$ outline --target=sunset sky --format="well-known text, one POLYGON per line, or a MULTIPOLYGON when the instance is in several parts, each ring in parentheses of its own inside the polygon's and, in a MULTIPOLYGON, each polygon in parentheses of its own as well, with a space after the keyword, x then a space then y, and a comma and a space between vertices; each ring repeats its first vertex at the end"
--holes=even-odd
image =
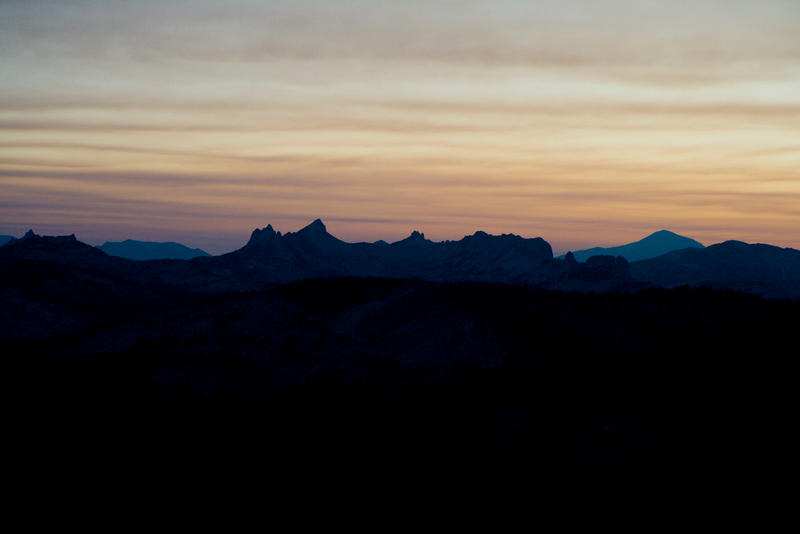
POLYGON ((219 254, 242 246, 255 226, 294 231, 320 216, 333 234, 348 241, 398 240, 417 228, 433 240, 457 239, 476 230, 545 237, 557 252, 597 245, 621 244, 665 227, 709 244, 731 238, 800 248, 800 0, 767 0, 349 1, 44 1, 0 1, 0 234, 20 235, 29 228, 45 234, 73 233, 90 244, 119 239, 175 240, 219 254))

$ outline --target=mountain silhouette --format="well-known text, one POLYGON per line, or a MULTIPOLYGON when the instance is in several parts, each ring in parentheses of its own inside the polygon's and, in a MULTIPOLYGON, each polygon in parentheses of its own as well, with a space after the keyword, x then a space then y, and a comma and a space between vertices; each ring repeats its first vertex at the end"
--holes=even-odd
POLYGON ((39 262, 36 267, 41 269, 43 260, 52 263, 55 270, 66 268, 92 274, 100 279, 112 277, 148 291, 177 291, 204 294, 259 290, 279 284, 309 278, 349 277, 416 278, 434 281, 475 281, 525 284, 545 288, 578 291, 624 291, 630 288, 631 278, 628 263, 622 258, 602 257, 589 262, 569 264, 566 260, 554 259, 550 245, 542 238, 524 238, 514 234, 492 235, 479 231, 458 241, 433 242, 415 230, 408 238, 392 243, 347 243, 329 234, 323 222, 319 219, 299 231, 282 234, 270 226, 253 231, 247 245, 225 255, 199 257, 188 260, 166 259, 141 262, 110 256, 98 248, 79 242, 74 236, 44 237, 32 233, 3 247, 0 261, 31 260, 39 262))
POLYGON ((602 255, 620 256, 631 262, 656 257, 671 251, 687 248, 703 248, 702 244, 695 240, 677 234, 667 230, 660 230, 638 241, 621 246, 605 248, 597 247, 572 252, 577 261, 585 261, 593 256, 602 255))
POLYGON ((146 299, 155 292, 174 292, 211 295, 245 291, 258 291, 284 283, 313 278, 362 277, 420 279, 436 282, 494 282, 526 285, 544 289, 583 292, 624 292, 649 287, 702 286, 737 290, 773 298, 800 298, 800 251, 759 244, 754 245, 731 241, 704 248, 684 248, 657 257, 630 263, 622 256, 596 255, 581 263, 573 252, 562 258, 553 258, 551 246, 542 238, 525 238, 513 234, 491 235, 480 231, 456 241, 433 242, 416 230, 398 242, 352 243, 343 241, 330 234, 320 219, 298 231, 282 234, 270 226, 254 230, 245 246, 226 255, 197 257, 190 260, 165 259, 142 262, 108 255, 100 249, 78 241, 75 236, 38 236, 31 231, 0 248, 0 265, 14 264, 15 269, 23 268, 25 262, 35 262, 30 268, 67 273, 82 277, 92 276, 127 298, 146 299))
POLYGON ((190 248, 182 244, 174 242, 151 242, 128 239, 120 242, 107 242, 97 247, 108 255, 126 258, 134 260, 179 259, 190 259, 203 256, 211 256, 208 253, 198 248, 190 248))
POLYGON ((694 286, 734 289, 769 297, 800 298, 800 251, 763 244, 749 244, 739 241, 727 241, 701 249, 691 248, 674 251, 658 257, 631 263, 631 271, 635 281, 659 287, 694 286))
MULTIPOLYGON (((494 281, 552 286, 563 282, 565 276, 577 280, 588 267, 584 266, 569 270, 564 261, 554 259, 550 245, 542 238, 524 238, 513 234, 491 235, 481 231, 457 241, 432 242, 417 230, 405 239, 390 244, 382 241, 374 243, 347 243, 329 234, 323 222, 318 219, 298 232, 282 234, 269 226, 254 231, 248 243, 242 249, 217 257, 196 259, 209 269, 236 271, 237 276, 276 282, 285 282, 306 278, 342 276, 370 276, 400 278, 419 278, 435 281, 494 281)), ((627 265, 615 264, 627 272, 627 265)))
POLYGON ((49 252, 73 250, 85 250, 93 247, 77 240, 76 236, 73 234, 65 236, 41 236, 37 234, 32 230, 28 230, 23 237, 18 239, 13 238, 3 247, 8 251, 40 251, 49 252))
POLYGON ((282 234, 269 226, 253 231, 245 247, 222 256, 138 261, 109 255, 70 236, 39 236, 31 231, 0 248, 0 338, 14 418, 26 423, 18 435, 49 448, 54 434, 72 436, 65 444, 92 456, 112 435, 131 446, 136 459, 151 450, 160 459, 199 453, 193 467, 215 457, 242 462, 242 471, 278 457, 296 466, 314 460, 371 468, 392 457, 420 466, 450 460, 457 469, 508 470, 532 480, 581 481, 672 481, 681 489, 700 472, 724 484, 748 473, 774 472, 784 477, 800 443, 790 426, 798 400, 799 363, 792 350, 800 304, 690 286, 736 289, 766 296, 800 298, 800 251, 736 242, 680 250, 630 264, 623 256, 598 255, 580 263, 572 252, 557 260, 544 239, 476 232, 457 241, 433 242, 418 230, 398 242, 350 243, 335 238, 319 219, 300 231, 282 234))
POLYGON ((16 239, 12 236, 4 235, 0 235, 0 246, 2 246, 10 241, 16 239))

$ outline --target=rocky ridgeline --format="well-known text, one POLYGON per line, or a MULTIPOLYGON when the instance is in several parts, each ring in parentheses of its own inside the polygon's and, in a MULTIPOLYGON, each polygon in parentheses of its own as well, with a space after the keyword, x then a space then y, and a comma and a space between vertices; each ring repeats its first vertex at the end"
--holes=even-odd
POLYGON ((253 231, 247 245, 225 255, 181 260, 134 261, 109 256, 71 236, 52 237, 35 235, 32 231, 0 248, 0 262, 29 259, 42 260, 91 272, 99 278, 109 277, 156 291, 170 290, 206 294, 260 290, 274 285, 303 279, 341 277, 415 278, 439 282, 480 281, 531 285, 545 289, 584 292, 622 292, 648 287, 702 286, 739 290, 769 297, 800 298, 800 251, 731 241, 703 248, 690 247, 645 260, 629 263, 624 257, 599 255, 580 262, 573 253, 554 259, 551 246, 543 238, 524 238, 515 234, 492 235, 479 231, 460 240, 433 242, 417 231, 397 242, 347 243, 330 234, 320 219, 298 231, 281 234, 270 225, 253 231))
POLYGON ((527 239, 514 234, 491 235, 481 231, 457 241, 433 242, 416 230, 404 239, 390 244, 383 241, 372 243, 346 243, 329 234, 323 222, 319 219, 298 232, 282 234, 270 226, 255 230, 246 246, 234 252, 219 257, 202 260, 206 266, 224 266, 253 278, 266 277, 274 281, 286 282, 306 278, 344 276, 360 276, 402 278, 418 278, 434 281, 480 281, 529 284, 561 289, 606 291, 627 289, 630 284, 629 266, 623 258, 594 259, 592 263, 568 265, 566 261, 554 258, 551 246, 542 238, 527 239))

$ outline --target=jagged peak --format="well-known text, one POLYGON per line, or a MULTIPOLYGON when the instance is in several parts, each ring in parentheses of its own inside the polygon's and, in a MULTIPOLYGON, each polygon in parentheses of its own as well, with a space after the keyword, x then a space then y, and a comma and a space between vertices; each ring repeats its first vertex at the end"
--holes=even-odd
POLYGON ((540 238, 525 238, 517 234, 511 233, 504 233, 497 235, 488 233, 482 230, 477 230, 470 236, 464 236, 470 238, 479 238, 483 239, 490 238, 497 238, 507 240, 511 239, 515 240, 536 239, 542 239, 540 238))
POLYGON ((45 236, 37 234, 30 228, 19 241, 30 240, 40 240, 49 242, 66 243, 77 243, 78 241, 76 235, 73 233, 68 235, 54 236, 45 236))
POLYGON ((402 245, 411 244, 415 244, 430 243, 430 241, 426 239, 425 234, 418 231, 419 230, 414 230, 409 236, 401 240, 396 242, 395 244, 404 244, 402 245))
POLYGON ((275 231, 271 225, 272 224, 268 224, 267 226, 261 229, 255 228, 254 233, 269 235, 275 234, 275 231))
POLYGON ((7 243, 7 246, 23 248, 38 248, 42 247, 47 248, 53 247, 58 248, 82 248, 86 247, 93 248, 86 244, 79 241, 74 234, 59 236, 44 236, 36 234, 32 229, 29 229, 22 238, 13 240, 7 243))
POLYGON ((250 244, 267 241, 271 241, 281 236, 280 232, 276 232, 269 223, 265 228, 260 229, 256 228, 252 233, 248 244, 250 244))
POLYGON ((307 242, 322 243, 334 243, 332 242, 342 243, 339 239, 330 234, 321 219, 317 219, 305 227, 293 234, 286 234, 289 235, 293 235, 307 242))
POLYGON ((298 231, 298 233, 328 233, 325 225, 321 219, 317 218, 311 223, 305 227, 298 231))

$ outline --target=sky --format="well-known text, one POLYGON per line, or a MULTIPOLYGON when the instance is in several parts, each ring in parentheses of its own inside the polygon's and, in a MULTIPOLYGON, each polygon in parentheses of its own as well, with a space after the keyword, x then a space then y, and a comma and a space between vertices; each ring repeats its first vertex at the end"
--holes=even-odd
POLYGON ((20 235, 30 227, 42 234, 71 234, 91 244, 128 238, 180 242, 219 254, 242 246, 256 226, 292 232, 321 217, 332 234, 347 241, 400 240, 416 228, 433 240, 458 239, 477 230, 546 238, 556 252, 630 242, 663 227, 710 244, 730 238, 800 248, 800 0, 702 0, 414 1, 227 1, 1 0, 0 5, 0 234, 20 235))

